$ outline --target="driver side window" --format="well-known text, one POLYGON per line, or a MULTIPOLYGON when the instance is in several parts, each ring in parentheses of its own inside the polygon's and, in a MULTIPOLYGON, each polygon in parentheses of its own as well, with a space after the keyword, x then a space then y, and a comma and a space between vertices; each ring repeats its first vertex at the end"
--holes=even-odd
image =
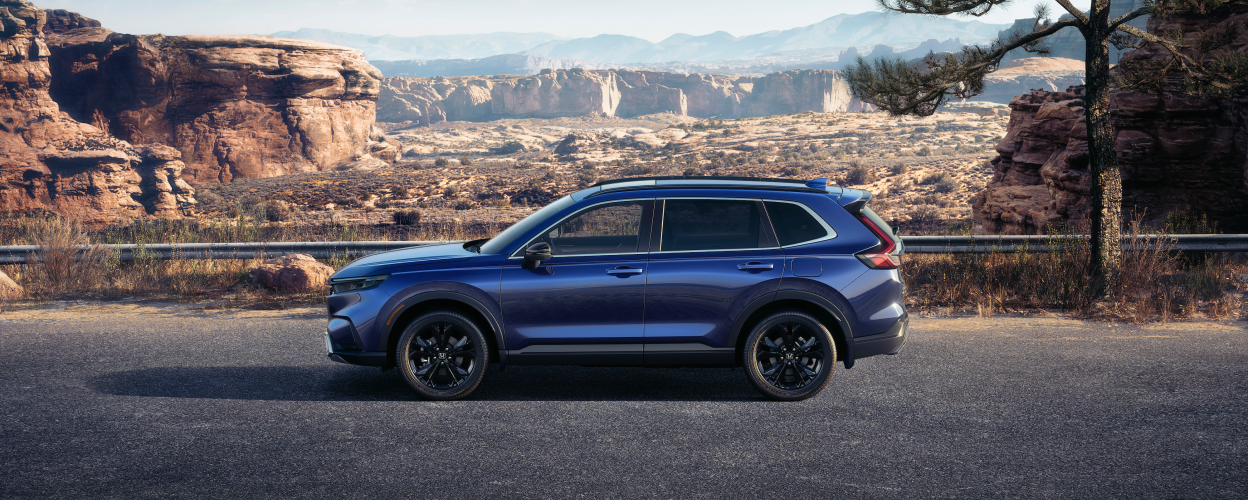
POLYGON ((550 243, 552 256, 629 253, 638 252, 639 236, 645 201, 631 201, 630 202, 612 203, 592 208, 564 221, 540 237, 539 241, 550 243))

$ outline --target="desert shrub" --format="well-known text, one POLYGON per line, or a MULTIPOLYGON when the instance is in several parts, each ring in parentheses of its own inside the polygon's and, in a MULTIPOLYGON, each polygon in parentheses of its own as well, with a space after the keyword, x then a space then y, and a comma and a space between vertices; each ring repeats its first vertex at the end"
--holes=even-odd
POLYGON ((337 207, 346 208, 358 206, 359 202, 356 198, 348 196, 344 196, 336 199, 334 203, 337 207))
POLYGON ((925 204, 917 207, 910 212, 909 217, 909 223, 916 226, 927 227, 934 225, 940 222, 941 218, 940 216, 941 212, 937 207, 929 204, 925 204))
POLYGON ((589 185, 594 184, 597 180, 597 175, 592 171, 583 171, 578 174, 578 179, 582 184, 589 185))
POLYGON ((933 153, 932 149, 929 146, 925 145, 913 153, 917 156, 931 156, 933 153))
POLYGON ((292 214, 292 212, 288 204, 280 200, 274 200, 262 204, 264 216, 269 222, 280 222, 288 220, 292 214))
POLYGON ((633 164, 629 164, 622 169, 621 173, 626 176, 641 176, 648 175, 654 172, 654 167, 643 163, 637 163, 633 164))
POLYGON ((447 167, 449 166, 449 162, 450 161, 445 158, 438 158, 434 160, 434 166, 437 167, 447 167))
POLYGON ((801 166, 791 166, 787 167, 783 170, 783 175, 788 176, 801 176, 803 169, 801 166))
POLYGON ((699 167, 691 166, 684 170, 682 175, 689 177, 698 176, 702 175, 702 171, 699 167))
POLYGON ((29 262, 26 288, 37 295, 54 296, 71 291, 94 291, 105 283, 106 260, 111 256, 110 251, 102 246, 92 245, 84 226, 79 221, 58 217, 24 220, 22 230, 25 234, 26 244, 40 247, 26 258, 29 262), (79 246, 86 247, 80 252, 79 246))
POLYGON ((954 191, 959 185, 952 178, 946 177, 936 182, 934 186, 934 191, 937 193, 948 193, 954 191))
POLYGON ((461 199, 456 202, 452 207, 456 210, 467 210, 475 208, 479 205, 475 201, 465 199, 461 199))
POLYGON ((891 175, 900 175, 906 173, 908 170, 908 166, 903 162, 898 162, 898 163, 891 165, 888 170, 891 175))
POLYGON ((405 199, 410 197, 410 191, 406 186, 400 185, 394 187, 390 189, 390 193, 392 197, 397 198, 405 199))
POLYGON ((526 147, 521 143, 517 141, 509 141, 498 147, 489 148, 489 153, 497 155, 503 155, 526 151, 526 147))
POLYGON ((951 176, 946 172, 939 172, 927 175, 922 178, 919 183, 921 185, 933 185, 945 180, 952 180, 951 176))
POLYGON ((851 163, 851 167, 845 178, 845 182, 850 185, 868 184, 876 181, 877 180, 875 176, 868 167, 859 164, 855 162, 856 163, 851 163))
POLYGON ((464 156, 458 159, 461 166, 468 166, 472 165, 472 162, 470 158, 466 156, 464 156))
POLYGON ((411 226, 419 224, 421 217, 421 213, 416 210, 399 210, 392 213, 392 220, 395 225, 411 226))

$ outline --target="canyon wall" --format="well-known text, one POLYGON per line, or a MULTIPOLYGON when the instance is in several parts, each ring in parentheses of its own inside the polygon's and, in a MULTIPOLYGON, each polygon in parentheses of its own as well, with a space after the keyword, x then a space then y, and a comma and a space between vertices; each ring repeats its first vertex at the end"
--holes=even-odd
MULTIPOLYGON (((0 0, 0 167, 0 210, 9 213, 54 213, 76 217, 88 223, 111 222, 149 215, 176 217, 195 203, 193 189, 178 177, 184 167, 179 150, 159 145, 137 147, 111 136, 97 127, 74 120, 59 107, 49 93, 51 86, 50 53, 43 36, 48 17, 45 12, 24 0, 0 0)), ((61 26, 70 16, 59 15, 61 26)))
POLYGON ((314 42, 258 36, 175 36, 119 34, 97 26, 87 25, 47 35, 51 77, 51 95, 72 118, 95 126, 131 143, 161 143, 179 150, 186 167, 181 177, 194 184, 229 182, 235 178, 265 177, 335 168, 343 164, 394 161, 397 151, 373 125, 381 75, 356 51, 314 42))
POLYGON ((659 113, 670 113, 705 118, 731 118, 795 113, 808 111, 823 112, 861 111, 871 108, 851 96, 839 72, 824 70, 793 70, 760 77, 740 77, 627 70, 589 70, 578 68, 567 70, 543 70, 539 75, 456 78, 385 78, 382 83, 377 115, 379 122, 413 122, 428 125, 442 121, 483 121, 506 118, 542 118, 564 116, 610 116, 629 117, 659 113))
MULTIPOLYGON (((1123 212, 1145 211, 1146 218, 1156 222, 1175 210, 1207 215, 1227 232, 1248 232, 1248 99, 1205 99, 1190 97, 1182 92, 1181 75, 1172 75, 1160 95, 1114 88, 1111 97, 1111 117, 1123 182, 1123 212)), ((976 220, 991 232, 1038 234, 1049 224, 1084 221, 1090 212, 1091 179, 1088 173, 1088 153, 1081 87, 1065 92, 1036 91, 1016 97, 1010 104, 1012 111, 1006 136, 996 148, 1000 155, 992 160, 995 177, 974 202, 976 220)), ((1179 30, 1191 39, 1221 23, 1248 23, 1248 6, 1238 5, 1209 16, 1176 16, 1168 20, 1149 19, 1148 30, 1157 33, 1179 30)), ((1123 55, 1121 60, 1163 63, 1170 57, 1166 49, 1150 45, 1123 55)), ((1240 30, 1231 50, 1248 53, 1248 33, 1240 30)))

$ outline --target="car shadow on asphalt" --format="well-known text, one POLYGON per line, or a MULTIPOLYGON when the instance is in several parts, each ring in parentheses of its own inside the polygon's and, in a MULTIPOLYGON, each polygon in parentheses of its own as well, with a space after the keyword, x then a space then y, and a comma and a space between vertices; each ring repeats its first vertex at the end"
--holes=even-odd
MULTIPOLYGON (((337 366, 248 366, 244 367, 170 367, 139 369, 102 374, 91 379, 87 385, 96 392, 118 396, 283 401, 404 401, 419 400, 396 370, 385 372, 372 368, 337 366)), ((571 366, 512 366, 503 371, 491 365, 482 384, 467 400, 532 401, 566 400, 571 401, 740 401, 765 399, 747 381, 741 369, 598 368, 571 366)))

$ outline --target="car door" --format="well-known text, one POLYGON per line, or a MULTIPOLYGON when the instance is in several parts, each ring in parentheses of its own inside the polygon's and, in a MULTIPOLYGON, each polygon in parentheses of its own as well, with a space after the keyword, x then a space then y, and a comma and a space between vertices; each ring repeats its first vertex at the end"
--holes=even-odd
POLYGON ((777 290, 784 268, 784 253, 778 246, 760 200, 750 199, 695 198, 661 199, 656 205, 657 213, 647 283, 645 317, 645 364, 650 365, 683 365, 730 364, 735 349, 728 342, 734 318, 749 303, 777 290))
POLYGON ((525 244, 503 267, 501 289, 509 362, 521 364, 565 364, 635 366, 641 365, 647 260, 654 199, 605 202, 579 211, 552 225, 533 240, 525 244), (534 269, 523 269, 523 250, 536 243, 550 244, 551 258, 534 269))

